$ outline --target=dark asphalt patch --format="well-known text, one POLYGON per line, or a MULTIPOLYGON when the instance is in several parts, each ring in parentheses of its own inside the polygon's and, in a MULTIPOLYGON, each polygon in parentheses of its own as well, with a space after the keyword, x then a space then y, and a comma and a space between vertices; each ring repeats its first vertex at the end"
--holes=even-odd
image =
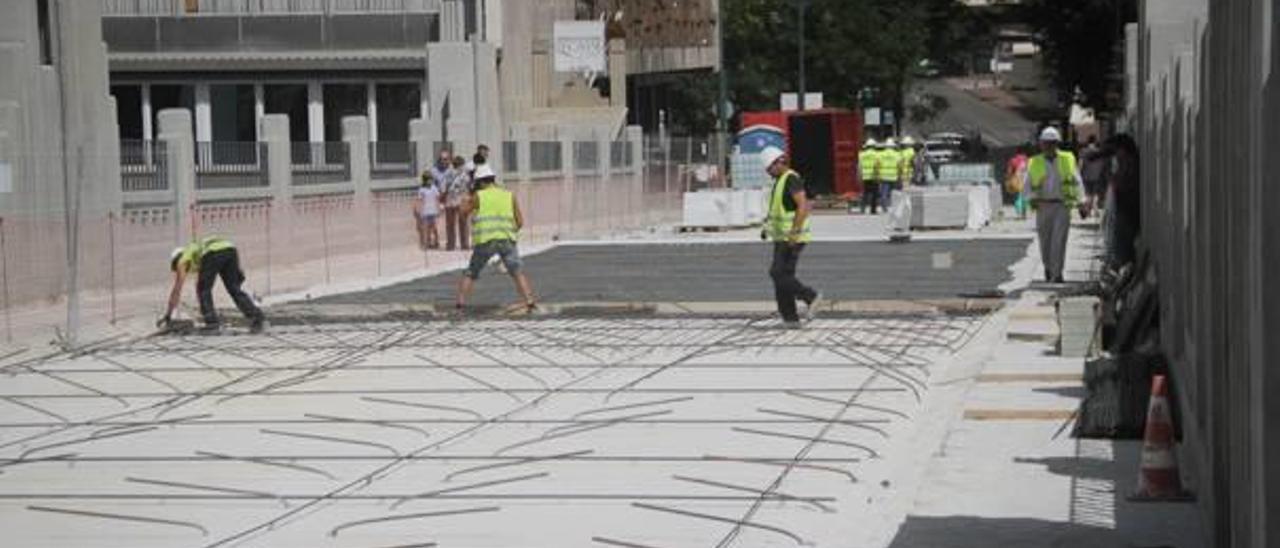
MULTIPOLYGON (((566 245, 525 259, 525 268, 542 302, 728 302, 773 300, 773 292, 768 270, 773 248, 765 243, 728 243, 724 244, 662 244, 566 245)), ((1008 267, 1024 257, 1031 240, 1023 239, 957 241, 918 241, 906 244, 875 242, 816 242, 807 247, 800 260, 799 278, 834 300, 900 300, 949 298, 991 293, 1011 277, 1008 267)), ((375 290, 316 299, 316 304, 399 304, 452 302, 460 270, 375 290)), ((506 304, 518 300, 509 278, 491 266, 480 279, 472 302, 478 305, 506 304)))

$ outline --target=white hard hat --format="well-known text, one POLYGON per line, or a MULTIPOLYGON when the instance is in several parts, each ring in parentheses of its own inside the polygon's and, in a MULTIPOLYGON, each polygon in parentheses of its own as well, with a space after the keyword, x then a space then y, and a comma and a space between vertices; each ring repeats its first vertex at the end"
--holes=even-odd
POLYGON ((171 270, 176 270, 178 261, 183 254, 185 250, 185 246, 179 246, 174 249, 171 254, 169 262, 171 270))
POLYGON ((1039 139, 1042 142, 1061 142, 1061 134, 1054 126, 1050 126, 1045 128, 1044 128, 1040 134, 1039 139))
POLYGON ((766 147, 760 154, 760 156, 763 166, 766 168, 770 167, 781 158, 785 157, 786 153, 782 150, 776 147, 766 147))
POLYGON ((487 164, 482 164, 477 166, 474 172, 474 180, 479 181, 486 179, 496 179, 496 172, 487 164))
POLYGON ((865 144, 863 148, 875 148, 879 146, 879 143, 874 139, 868 139, 865 144))
POLYGON ((884 142, 884 146, 889 147, 895 147, 897 146, 897 142, 893 138, 889 138, 884 142))
POLYGON ((905 136, 907 137, 904 137, 901 144, 905 146, 910 146, 915 144, 915 139, 910 136, 905 136))

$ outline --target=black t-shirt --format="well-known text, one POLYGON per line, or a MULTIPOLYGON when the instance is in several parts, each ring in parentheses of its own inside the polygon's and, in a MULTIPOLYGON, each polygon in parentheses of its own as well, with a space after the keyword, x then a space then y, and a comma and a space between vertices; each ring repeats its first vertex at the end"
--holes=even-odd
MULTIPOLYGON (((786 176, 784 194, 782 198, 782 207, 788 212, 796 210, 796 204, 793 196, 797 193, 801 193, 805 192, 805 185, 801 175, 792 173, 786 176)), ((776 187, 772 190, 776 191, 776 187)))

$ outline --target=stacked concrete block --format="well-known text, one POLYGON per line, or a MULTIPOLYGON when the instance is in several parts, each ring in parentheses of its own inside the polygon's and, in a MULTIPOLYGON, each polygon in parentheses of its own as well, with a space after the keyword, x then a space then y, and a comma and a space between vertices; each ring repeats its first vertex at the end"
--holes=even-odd
POLYGON ((1096 297, 1071 297, 1057 300, 1057 312, 1060 335, 1060 355, 1064 357, 1084 357, 1088 355, 1093 341, 1097 322, 1097 309, 1099 301, 1096 297))

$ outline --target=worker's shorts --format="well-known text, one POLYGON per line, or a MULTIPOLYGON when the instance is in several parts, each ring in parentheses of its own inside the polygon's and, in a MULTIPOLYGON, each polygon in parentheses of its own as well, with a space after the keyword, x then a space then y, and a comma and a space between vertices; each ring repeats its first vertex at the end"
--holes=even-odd
POLYGON ((509 274, 514 275, 518 273, 523 265, 515 242, 508 240, 498 240, 476 245, 473 250, 468 268, 464 275, 473 280, 478 279, 483 269, 494 256, 498 256, 509 274))

